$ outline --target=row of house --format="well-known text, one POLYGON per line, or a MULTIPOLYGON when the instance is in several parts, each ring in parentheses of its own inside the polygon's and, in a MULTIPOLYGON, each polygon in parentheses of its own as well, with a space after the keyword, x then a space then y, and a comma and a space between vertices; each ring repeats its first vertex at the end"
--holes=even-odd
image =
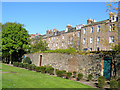
POLYGON ((86 50, 95 51, 99 51, 104 50, 102 51, 112 50, 113 47, 118 44, 118 38, 119 34, 118 25, 118 18, 117 14, 111 12, 109 15, 109 19, 97 22, 96 21, 94 18, 93 20, 89 19, 88 18, 87 23, 85 26, 84 24, 76 25, 76 27, 72 27, 72 25, 67 25, 65 30, 61 31, 56 30, 58 29, 48 30, 47 29, 46 34, 41 36, 44 41, 45 39, 48 44, 49 49, 53 50, 58 49, 66 49, 70 47, 74 48, 78 50, 86 50))

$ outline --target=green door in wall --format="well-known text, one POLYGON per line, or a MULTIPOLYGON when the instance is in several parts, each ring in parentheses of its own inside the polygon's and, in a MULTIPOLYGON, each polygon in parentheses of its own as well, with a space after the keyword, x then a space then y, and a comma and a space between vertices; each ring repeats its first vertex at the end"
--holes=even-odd
POLYGON ((111 74, 111 66, 112 58, 104 58, 104 69, 103 67, 104 71, 103 69, 103 75, 105 78, 110 80, 111 74))

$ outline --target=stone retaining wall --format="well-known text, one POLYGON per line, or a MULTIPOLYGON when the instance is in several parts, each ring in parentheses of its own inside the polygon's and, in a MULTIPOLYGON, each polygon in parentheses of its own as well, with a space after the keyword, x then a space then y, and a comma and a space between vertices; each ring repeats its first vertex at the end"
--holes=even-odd
POLYGON ((48 64, 52 66, 56 69, 70 71, 70 72, 77 71, 78 73, 82 73, 84 74, 84 78, 85 78, 89 75, 87 74, 93 74, 95 80, 96 79, 102 74, 101 70, 102 72, 102 63, 101 65, 102 58, 99 57, 99 55, 77 55, 79 54, 73 55, 66 54, 54 53, 36 53, 34 54, 26 54, 25 57, 28 57, 26 56, 31 57, 29 58, 33 61, 31 62, 37 66, 40 66, 40 55, 42 55, 42 61, 41 65, 43 66, 48 64))

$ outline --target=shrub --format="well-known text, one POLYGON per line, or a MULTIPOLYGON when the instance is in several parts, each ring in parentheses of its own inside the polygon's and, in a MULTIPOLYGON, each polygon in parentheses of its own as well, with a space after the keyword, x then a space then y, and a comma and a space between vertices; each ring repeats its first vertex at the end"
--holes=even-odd
POLYGON ((29 70, 35 70, 35 67, 37 67, 33 64, 29 64, 28 67, 29 70))
POLYGON ((35 67, 35 71, 37 72, 40 72, 40 67, 35 67))
POLYGON ((92 74, 89 74, 87 78, 89 81, 92 80, 93 76, 92 74))
POLYGON ((120 90, 120 81, 118 81, 118 87, 120 90))
POLYGON ((32 63, 29 57, 25 57, 24 61, 22 62, 25 63, 31 64, 32 63))
POLYGON ((32 70, 35 70, 35 66, 36 67, 33 63, 32 65, 32 70))
POLYGON ((98 79, 98 87, 103 88, 104 88, 105 82, 105 77, 104 76, 100 76, 98 79))
POLYGON ((78 80, 81 80, 83 78, 83 74, 81 73, 79 73, 78 76, 78 80))
POLYGON ((62 77, 64 72, 59 70, 58 71, 57 69, 56 74, 58 77, 62 77))
POLYGON ((40 66, 40 69, 41 73, 45 73, 46 71, 46 67, 44 66, 40 66))
POLYGON ((112 75, 111 80, 116 80, 117 81, 118 80, 118 76, 113 76, 112 75))
POLYGON ((29 64, 28 67, 29 70, 32 70, 32 64, 29 64))
POLYGON ((19 62, 13 62, 13 66, 19 67, 17 66, 19 66, 19 62))
POLYGON ((73 72, 73 77, 76 78, 76 73, 78 72, 74 71, 73 72))
POLYGON ((110 88, 118 88, 118 82, 115 80, 111 80, 110 83, 110 88))
POLYGON ((66 74, 66 78, 70 79, 69 78, 73 75, 72 74, 71 72, 67 72, 66 74))
POLYGON ((19 67, 23 67, 23 63, 19 63, 19 67))
POLYGON ((53 67, 49 65, 45 65, 46 71, 45 69, 46 73, 52 74, 50 75, 54 74, 54 68, 53 67))
POLYGON ((66 70, 62 70, 63 76, 66 76, 66 70))
POLYGON ((27 69, 28 69, 28 65, 30 64, 27 63, 23 63, 23 67, 27 69))

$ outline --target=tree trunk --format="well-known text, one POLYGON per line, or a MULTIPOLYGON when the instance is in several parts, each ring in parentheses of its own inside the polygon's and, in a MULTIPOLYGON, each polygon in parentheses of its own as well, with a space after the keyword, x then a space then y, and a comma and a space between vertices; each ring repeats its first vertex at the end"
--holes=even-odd
POLYGON ((13 54, 10 54, 10 58, 11 64, 13 64, 12 55, 13 54))

